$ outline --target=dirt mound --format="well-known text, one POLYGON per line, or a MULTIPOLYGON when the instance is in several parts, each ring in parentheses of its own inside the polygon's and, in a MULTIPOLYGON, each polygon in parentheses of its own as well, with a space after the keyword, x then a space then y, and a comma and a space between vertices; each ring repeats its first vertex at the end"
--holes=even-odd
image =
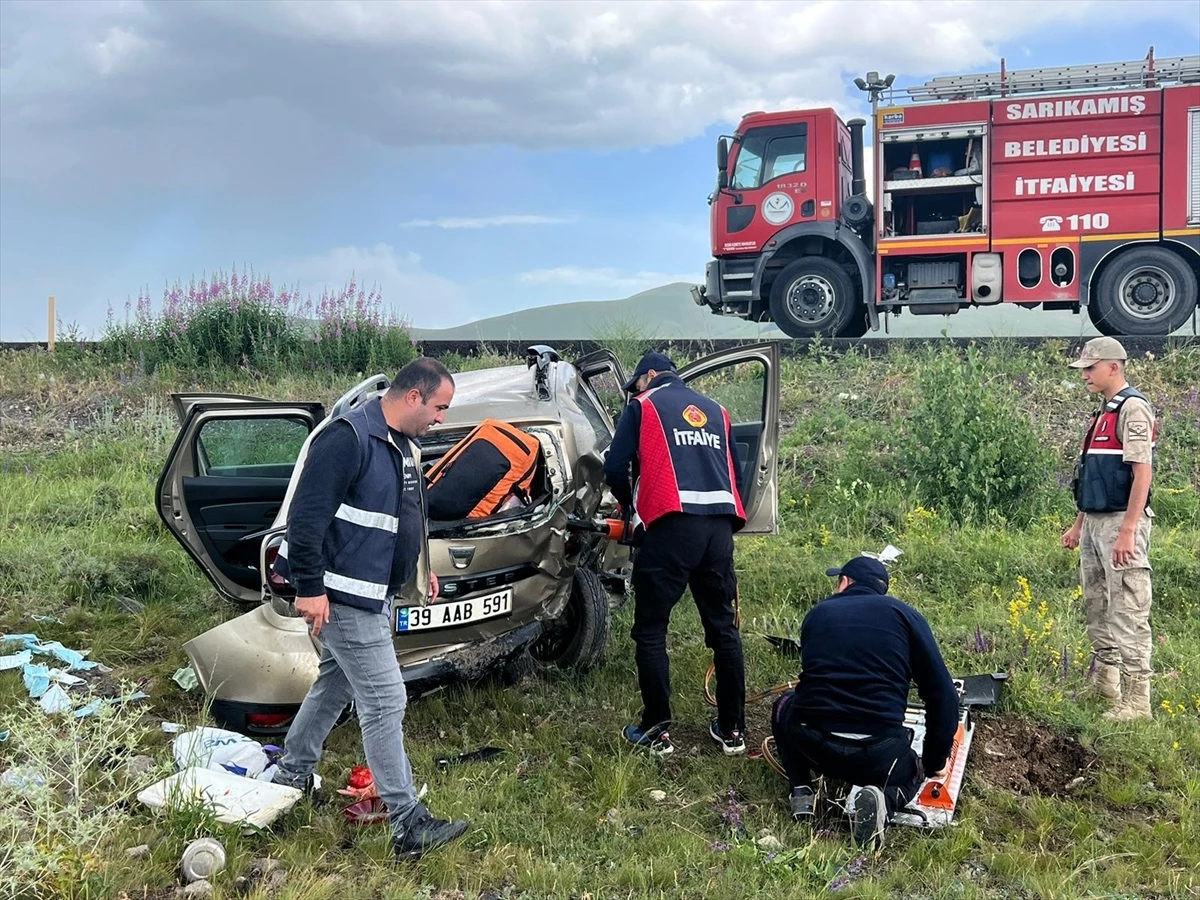
POLYGON ((1060 733, 1050 726, 1012 715, 977 719, 967 770, 995 786, 1022 794, 1041 794, 1057 796, 1074 790, 1096 757, 1073 737, 1060 733))

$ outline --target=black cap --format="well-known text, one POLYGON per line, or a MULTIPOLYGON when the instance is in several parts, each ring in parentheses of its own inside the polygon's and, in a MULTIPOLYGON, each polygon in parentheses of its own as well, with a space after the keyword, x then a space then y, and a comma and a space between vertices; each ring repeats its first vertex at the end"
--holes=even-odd
POLYGON ((657 372, 674 371, 676 367, 669 357, 659 352, 648 352, 642 357, 632 375, 624 385, 624 390, 628 392, 633 390, 638 379, 647 374, 652 370, 657 372))
POLYGON ((883 563, 876 559, 864 556, 859 556, 852 559, 839 568, 831 568, 826 570, 826 574, 831 577, 845 576, 857 583, 865 584, 883 594, 887 592, 889 584, 889 575, 883 563))

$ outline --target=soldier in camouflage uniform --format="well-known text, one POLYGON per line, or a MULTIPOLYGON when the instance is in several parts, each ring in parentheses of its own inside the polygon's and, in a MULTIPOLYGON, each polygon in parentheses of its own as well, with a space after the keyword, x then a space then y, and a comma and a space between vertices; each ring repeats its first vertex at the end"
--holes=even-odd
POLYGON ((1127 384, 1125 372, 1126 351, 1119 341, 1103 336, 1087 342, 1071 367, 1080 369, 1088 391, 1104 395, 1106 405, 1094 415, 1086 435, 1076 472, 1074 490, 1078 514, 1074 523, 1062 536, 1062 546, 1080 549, 1080 569, 1088 633, 1096 658, 1094 690, 1114 705, 1103 717, 1120 722, 1150 717, 1151 635, 1151 568, 1148 557, 1153 512, 1150 507, 1153 453, 1157 435, 1156 416, 1148 400, 1127 384))

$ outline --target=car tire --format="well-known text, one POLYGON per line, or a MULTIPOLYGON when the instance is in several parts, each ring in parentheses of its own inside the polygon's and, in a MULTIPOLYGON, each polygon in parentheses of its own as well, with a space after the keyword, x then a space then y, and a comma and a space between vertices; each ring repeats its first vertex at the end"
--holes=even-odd
POLYGON ((1106 335, 1168 335, 1184 325, 1195 309, 1197 283, 1195 274, 1182 257, 1164 248, 1155 246, 1142 246, 1127 249, 1107 265, 1097 283, 1096 290, 1088 309, 1089 316, 1097 330, 1106 335))
POLYGON ((575 572, 570 596, 561 616, 531 648, 531 656, 536 661, 563 669, 585 672, 602 663, 611 631, 611 620, 608 595, 598 574, 590 569, 578 568, 575 572))
POLYGON ((839 263, 823 257, 809 256, 795 260, 781 271, 771 286, 769 305, 772 319, 779 328, 793 338, 827 337, 832 338, 847 336, 857 328, 856 317, 865 320, 866 312, 851 277, 839 263))

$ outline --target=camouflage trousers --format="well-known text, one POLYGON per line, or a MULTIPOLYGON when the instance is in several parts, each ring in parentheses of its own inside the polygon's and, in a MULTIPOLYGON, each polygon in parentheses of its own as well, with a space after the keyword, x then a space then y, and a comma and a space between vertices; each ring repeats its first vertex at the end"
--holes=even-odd
POLYGON ((1136 527, 1133 557, 1122 567, 1114 566, 1112 554, 1124 517, 1124 512, 1085 513, 1080 542, 1081 580, 1088 636, 1099 662, 1120 667, 1123 674, 1132 679, 1148 678, 1151 673, 1151 641, 1150 618, 1152 601, 1151 568, 1148 558, 1151 518, 1144 514, 1136 527))

